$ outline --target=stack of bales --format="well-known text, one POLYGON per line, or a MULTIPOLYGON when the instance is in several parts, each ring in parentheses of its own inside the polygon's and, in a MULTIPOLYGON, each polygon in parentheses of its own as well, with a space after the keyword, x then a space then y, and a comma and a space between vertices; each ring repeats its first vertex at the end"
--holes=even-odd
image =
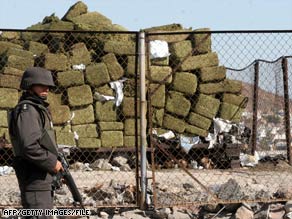
MULTIPOLYGON (((7 112, 16 105, 21 94, 19 89, 20 79, 25 69, 31 66, 42 66, 52 71, 57 87, 48 96, 58 144, 65 145, 75 145, 81 148, 116 147, 133 147, 135 143, 135 106, 136 46, 131 34, 111 34, 69 33, 53 32, 3 32, 0 36, 0 136, 8 137, 7 112), (124 97, 121 105, 117 107, 114 100, 100 102, 99 95, 116 96, 109 83, 123 78, 127 78, 123 87, 124 97), (82 64, 86 68, 73 68, 82 64)), ((159 36, 163 40, 167 41, 170 49, 171 56, 163 59, 152 59, 147 77, 150 91, 153 95, 150 100, 153 107, 153 121, 156 127, 181 133, 190 133, 195 135, 206 136, 211 126, 213 117, 218 116, 228 120, 235 111, 239 114, 231 119, 238 119, 240 115, 239 111, 241 84, 236 81, 226 79, 224 67, 218 65, 217 53, 211 52, 211 40, 209 36, 203 44, 197 45, 200 35, 178 34, 180 35, 159 36), (189 56, 189 52, 195 48, 197 52, 189 56), (178 68, 178 63, 182 63, 178 68)), ((53 15, 45 18, 42 23, 35 24, 27 29, 32 30, 102 30, 121 31, 126 29, 118 25, 112 24, 110 20, 97 12, 88 12, 85 3, 78 2, 72 6, 61 20, 53 15)), ((168 25, 154 28, 145 31, 165 30, 183 31, 182 25, 168 25)))
MULTIPOLYGON (((151 59, 149 73, 148 77, 150 81, 151 103, 153 108, 152 117, 153 122, 160 133, 166 130, 172 130, 177 133, 181 133, 201 136, 206 137, 212 128, 213 118, 217 117, 239 123, 241 114, 245 106, 245 97, 241 95, 242 83, 238 81, 226 78, 226 70, 224 66, 219 66, 219 62, 217 54, 211 50, 211 36, 206 32, 210 29, 199 29, 195 31, 204 33, 164 35, 152 35, 150 40, 160 40, 167 41, 169 46, 170 56, 165 58, 151 59)), ((148 31, 154 32, 173 31, 182 31, 181 25, 166 25, 159 29, 155 28, 146 29, 148 31)))

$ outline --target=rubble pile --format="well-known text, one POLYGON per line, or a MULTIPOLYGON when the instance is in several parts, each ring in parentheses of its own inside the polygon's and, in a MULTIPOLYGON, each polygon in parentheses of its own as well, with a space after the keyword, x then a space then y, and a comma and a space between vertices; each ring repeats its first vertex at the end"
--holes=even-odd
MULTIPOLYGON (((8 139, 7 111, 16 105, 20 95, 19 84, 23 71, 29 66, 40 66, 48 69, 53 72, 57 88, 50 94, 49 99, 53 121, 55 126, 58 145, 69 145, 84 148, 113 147, 133 147, 135 143, 135 112, 134 103, 136 70, 135 66, 136 43, 132 34, 99 34, 54 32, 54 30, 85 31, 126 31, 126 28, 112 23, 110 19, 97 12, 89 12, 85 4, 80 1, 71 7, 61 20, 53 14, 44 18, 42 22, 26 28, 34 32, 2 32, 0 38, 0 135, 8 139), (42 30, 51 30, 51 32, 42 32, 42 30)), ((178 133, 188 133, 194 135, 206 137, 212 125, 212 119, 216 117, 237 122, 244 106, 243 102, 245 97, 240 94, 242 86, 240 82, 226 78, 226 70, 224 66, 220 66, 217 54, 211 50, 211 37, 207 34, 177 34, 173 35, 155 35, 150 38, 153 42, 158 40, 165 43, 169 49, 169 54, 165 57, 151 57, 147 78, 153 111, 152 119, 155 127, 164 130, 172 130, 178 133)), ((172 24, 144 30, 149 32, 162 31, 187 31, 180 24, 172 24)), ((209 29, 200 29, 196 31, 203 31, 209 29)))

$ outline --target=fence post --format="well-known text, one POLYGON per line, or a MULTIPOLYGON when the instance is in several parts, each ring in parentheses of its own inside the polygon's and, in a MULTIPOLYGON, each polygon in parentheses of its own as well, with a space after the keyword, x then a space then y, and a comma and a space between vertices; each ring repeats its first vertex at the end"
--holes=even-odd
POLYGON ((139 35, 139 52, 140 84, 140 155, 141 157, 140 162, 141 160, 140 166, 141 170, 140 181, 141 192, 140 197, 140 207, 141 209, 145 209, 146 205, 146 201, 147 179, 146 158, 147 139, 146 138, 146 123, 147 125, 146 118, 146 99, 145 78, 146 71, 145 64, 145 59, 146 61, 145 52, 145 32, 140 32, 139 35))
POLYGON ((285 120, 285 129, 287 148, 287 154, 288 160, 290 165, 292 165, 292 160, 291 158, 292 154, 291 141, 290 118, 290 107, 289 92, 289 88, 288 79, 289 81, 288 74, 288 69, 287 58, 283 58, 282 61, 283 80, 284 90, 284 94, 285 120))
POLYGON ((254 79, 254 85, 253 102, 253 116, 252 133, 252 143, 251 141, 252 149, 252 155, 254 155, 256 149, 257 139, 257 119, 258 101, 258 91, 259 73, 259 61, 256 61, 254 67, 255 76, 254 79))

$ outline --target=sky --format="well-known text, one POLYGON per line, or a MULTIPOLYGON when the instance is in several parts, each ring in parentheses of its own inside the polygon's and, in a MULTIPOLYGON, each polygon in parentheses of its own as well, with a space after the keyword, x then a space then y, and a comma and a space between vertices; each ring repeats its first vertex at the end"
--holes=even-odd
MULTIPOLYGON (((131 31, 136 31, 145 28, 173 23, 180 23, 186 28, 196 29, 204 27, 212 28, 211 30, 292 30, 292 0, 125 0, 121 1, 115 0, 82 0, 88 7, 88 11, 96 11, 101 13, 111 19, 113 23, 121 25, 131 31)), ((78 0, 0 0, 0 28, 5 29, 24 29, 32 25, 41 21, 44 17, 55 13, 60 19, 66 12, 78 0)))

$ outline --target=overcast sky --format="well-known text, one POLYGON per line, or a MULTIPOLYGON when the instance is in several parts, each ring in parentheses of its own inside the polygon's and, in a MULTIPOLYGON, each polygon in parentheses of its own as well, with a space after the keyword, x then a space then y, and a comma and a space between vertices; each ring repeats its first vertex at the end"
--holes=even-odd
MULTIPOLYGON (((98 11, 112 20, 114 24, 119 24, 125 27, 129 30, 134 31, 145 28, 155 26, 173 23, 179 23, 187 28, 191 27, 195 29, 203 27, 208 27, 214 30, 252 30, 263 29, 267 30, 280 29, 292 29, 292 0, 125 0, 121 1, 115 0, 82 0, 88 7, 88 11, 98 11)), ((1 0, 0 13, 0 28, 19 29, 24 29, 40 21, 45 17, 53 13, 61 18, 72 5, 78 1, 74 0, 1 0)))

